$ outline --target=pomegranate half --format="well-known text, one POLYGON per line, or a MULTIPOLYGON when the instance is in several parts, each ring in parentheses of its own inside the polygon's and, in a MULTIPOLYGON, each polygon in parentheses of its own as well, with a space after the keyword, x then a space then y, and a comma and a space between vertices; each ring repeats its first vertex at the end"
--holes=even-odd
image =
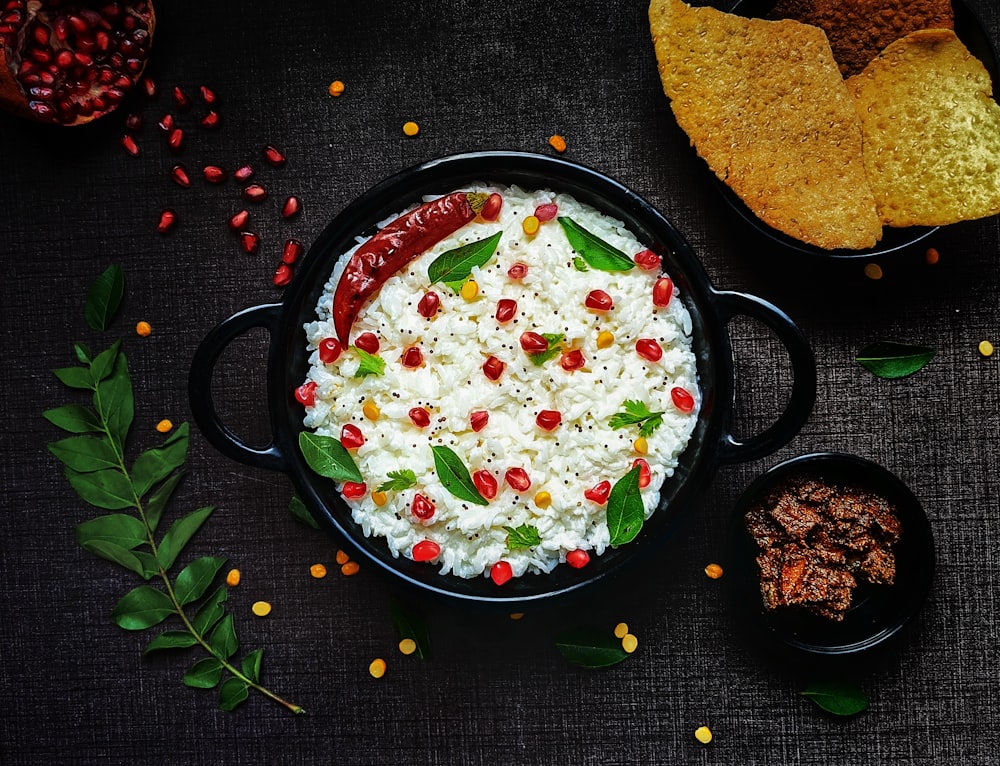
POLYGON ((69 0, 0 0, 0 108, 23 117, 47 123, 66 125, 84 124, 114 110, 142 75, 153 40, 155 14, 151 0, 88 2, 69 0))

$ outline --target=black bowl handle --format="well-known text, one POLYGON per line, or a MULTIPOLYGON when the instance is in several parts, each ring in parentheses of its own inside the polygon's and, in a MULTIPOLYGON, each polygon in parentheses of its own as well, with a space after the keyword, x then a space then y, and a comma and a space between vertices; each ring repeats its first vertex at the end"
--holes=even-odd
POLYGON ((211 330, 198 347, 192 360, 189 382, 189 398, 193 416, 198 426, 210 443, 226 456, 247 465, 274 470, 284 471, 287 464, 286 457, 274 441, 267 445, 259 448, 247 444, 228 428, 222 421, 215 408, 211 390, 212 376, 217 362, 225 348, 240 335, 253 328, 264 328, 273 336, 277 325, 282 304, 267 304, 246 309, 229 317, 211 330))
POLYGON ((728 323, 734 316, 741 315, 758 320, 773 330, 788 352, 793 374, 791 395, 784 411, 773 424, 761 433, 743 440, 738 439, 728 432, 724 434, 720 452, 721 463, 732 463, 750 461, 773 453, 789 442, 803 426, 811 412, 816 397, 816 368, 813 353, 805 337, 789 316, 776 306, 756 296, 730 291, 716 291, 719 312, 723 322, 728 323))

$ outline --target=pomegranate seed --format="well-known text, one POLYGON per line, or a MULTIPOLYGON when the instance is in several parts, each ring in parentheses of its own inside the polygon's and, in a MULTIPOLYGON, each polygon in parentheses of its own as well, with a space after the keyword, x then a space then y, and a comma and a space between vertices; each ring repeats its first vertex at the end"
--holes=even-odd
POLYGON ((282 216, 286 219, 290 219, 299 213, 301 209, 301 204, 299 198, 293 195, 287 198, 282 208, 282 216))
POLYGON ((528 270, 528 266, 521 262, 516 262, 508 269, 507 274, 510 279, 517 281, 523 279, 526 275, 528 270))
POLYGON ((495 316, 497 322, 503 324, 512 320, 517 312, 517 302, 512 299, 500 299, 497 304, 497 308, 495 316))
POLYGON ((412 515, 416 518, 422 521, 426 521, 432 518, 435 512, 435 506, 432 501, 420 493, 416 493, 412 501, 410 510, 412 515))
POLYGON ((546 431, 551 431, 558 427, 561 423, 561 413, 554 410, 541 410, 536 417, 536 425, 546 431))
POLYGON ((480 213, 483 220, 492 222, 498 219, 502 208, 503 198, 500 194, 494 192, 489 195, 480 213))
POLYGON ((430 415, 428 411, 421 407, 414 407, 408 411, 408 416, 412 423, 419 428, 426 428, 430 423, 430 415))
POLYGON ((610 295, 602 290, 596 289, 589 292, 585 300, 585 307, 593 311, 604 312, 610 311, 613 307, 613 301, 610 295))
POLYGON ((263 156, 268 163, 275 167, 280 167, 285 164, 286 159, 283 153, 277 148, 272 145, 266 145, 263 151, 263 156))
POLYGON ((417 304, 417 310, 420 315, 429 319, 433 317, 437 312, 440 306, 440 299, 437 293, 433 291, 427 291, 417 304))
POLYGON ((226 178, 226 174, 225 170, 218 166, 212 165, 208 165, 203 168, 203 174, 206 181, 215 184, 223 182, 226 178))
POLYGON ((250 184, 244 188, 242 193, 245 200, 256 202, 264 201, 267 195, 266 189, 261 184, 250 184))
POLYGON ((485 499, 490 500, 495 498, 498 492, 498 484, 496 479, 491 472, 485 469, 475 471, 472 475, 472 479, 475 486, 480 493, 485 499))
POLYGON ((166 233, 173 227, 176 222, 176 215, 172 210, 166 209, 161 212, 157 226, 157 231, 160 233, 166 233))
POLYGON ((527 353, 534 353, 543 352, 548 350, 548 342, 543 336, 531 331, 523 333, 520 337, 520 344, 522 349, 527 353))
POLYGON ((232 216, 229 220, 228 224, 230 228, 236 231, 243 230, 249 218, 249 212, 246 210, 241 210, 232 216))
POLYGON ((209 110, 200 120, 199 122, 202 127, 209 129, 214 129, 218 127, 221 121, 220 115, 215 110, 209 110))
POLYGON ((639 480, 638 484, 640 488, 645 488, 651 483, 651 473, 649 465, 645 459, 641 458, 637 458, 632 464, 632 468, 639 467, 639 480))
POLYGON ((191 102, 188 96, 179 86, 175 86, 172 92, 174 104, 181 111, 185 111, 190 108, 191 102))
POLYGON ((511 565, 505 561, 500 561, 492 566, 490 572, 490 577, 496 585, 501 586, 510 580, 513 576, 511 565))
MULTIPOLYGON (((35 26, 32 33, 35 40, 40 46, 46 46, 49 44, 50 36, 49 28, 40 24, 35 26)), ((6 21, 6 16, 4 18, 6 21)))
POLYGON ((354 424, 348 423, 342 427, 340 440, 343 447, 348 450, 354 450, 360 448, 365 442, 365 438, 361 430, 354 424))
POLYGON ((184 166, 180 164, 177 164, 171 169, 170 173, 172 180, 180 186, 184 188, 190 187, 190 179, 184 166))
POLYGON ((315 381, 310 381, 296 388, 294 392, 295 399, 301 404, 308 407, 315 405, 315 390, 317 386, 315 381))
POLYGON ((656 341, 652 339, 643 338, 637 340, 635 346, 636 352, 645 359, 652 362, 656 362, 661 358, 663 353, 662 349, 656 341))
POLYGON ((246 254, 253 254, 258 250, 260 242, 260 237, 254 232, 248 231, 240 232, 240 241, 241 247, 246 254))
MULTIPOLYGON (((73 52, 68 49, 62 49, 55 55, 55 63, 58 68, 64 70, 68 69, 74 63, 75 59, 73 52)), ((33 49, 29 52, 33 59, 39 63, 48 64, 51 60, 51 55, 50 51, 37 49, 33 49)))
POLYGON ((497 381, 503 375, 506 365, 503 361, 492 355, 486 359, 483 365, 483 371, 485 376, 492 381, 497 381))
POLYGON ((283 263, 290 265, 295 264, 304 251, 304 246, 299 240, 293 239, 288 239, 284 244, 281 257, 283 263))
POLYGON ((131 130, 138 130, 142 128, 144 124, 144 120, 141 114, 136 114, 135 113, 127 115, 125 122, 126 127, 131 130))
POLYGON ((411 556, 414 561, 419 562, 427 562, 432 561, 439 556, 441 549, 438 544, 430 540, 422 540, 414 545, 411 551, 411 556))
POLYGON ((253 168, 249 165, 243 165, 234 172, 234 178, 238 181, 243 182, 249 179, 253 174, 253 168))
POLYGON ((527 473, 523 468, 516 467, 508 469, 505 473, 505 481, 511 488, 517 492, 523 492, 529 489, 531 485, 531 480, 527 473))
POLYGON ((673 387, 671 390, 671 397, 673 403, 677 409, 684 413, 689 413, 693 411, 695 404, 693 396, 685 389, 681 387, 673 387))
POLYGON ((154 79, 148 76, 143 78, 142 85, 148 97, 153 98, 157 97, 159 93, 158 87, 154 79))
POLYGON ((377 354, 379 350, 380 346, 379 340, 375 334, 371 332, 365 332, 356 337, 354 345, 358 348, 371 354, 377 354))
POLYGON ((404 367, 413 369, 420 367, 424 359, 421 350, 418 346, 411 346, 405 350, 401 358, 401 363, 404 367))
POLYGON ((566 563, 573 568, 580 569, 587 565, 590 560, 590 556, 587 551, 580 549, 576 549, 566 553, 566 563))
POLYGON ((535 217, 540 221, 543 222, 551 220, 557 215, 558 210, 558 206, 553 203, 538 205, 534 212, 535 217))
POLYGON ((342 487, 341 491, 344 497, 350 499, 355 499, 363 497, 366 494, 367 488, 365 483, 351 482, 345 482, 342 487))
POLYGON ((169 132, 173 130, 175 123, 174 118, 172 114, 166 113, 158 122, 158 126, 165 132, 169 132))
POLYGON ((470 414, 470 426, 474 432, 480 432, 488 424, 489 416, 488 411, 481 410, 479 411, 475 411, 470 414))
POLYGON ((285 286, 290 283, 293 277, 293 270, 286 264, 279 264, 272 278, 272 281, 274 285, 281 287, 285 286))
POLYGON ((318 348, 320 361, 325 364, 330 364, 336 361, 342 353, 342 347, 339 341, 335 338, 325 338, 319 344, 318 348))
POLYGON ((586 360, 581 350, 577 349, 573 349, 565 352, 561 355, 560 364, 562 368, 568 372, 572 372, 582 368, 586 365, 586 360))
POLYGON ((661 265, 660 257, 655 253, 649 249, 645 249, 634 256, 635 263, 642 269, 647 271, 660 269, 661 265))
POLYGON ((203 85, 199 87, 199 91, 202 101, 206 104, 210 105, 216 102, 218 98, 215 92, 207 86, 203 85))
POLYGON ((121 138, 121 144, 127 153, 134 157, 139 156, 140 152, 140 148, 132 135, 126 134, 121 138))
POLYGON ((653 285, 652 296, 654 305, 661 308, 668 306, 673 295, 673 281, 668 277, 659 277, 653 285))
POLYGON ((589 489, 585 490, 584 494, 585 498, 599 505, 604 505, 607 501, 612 488, 611 482, 606 480, 601 482, 589 489))

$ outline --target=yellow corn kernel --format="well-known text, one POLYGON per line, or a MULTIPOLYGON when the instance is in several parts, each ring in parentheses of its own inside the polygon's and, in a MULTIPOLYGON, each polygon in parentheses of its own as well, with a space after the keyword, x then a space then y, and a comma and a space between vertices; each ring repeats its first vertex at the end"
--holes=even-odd
POLYGON ((419 132, 419 125, 414 121, 408 121, 404 123, 402 129, 404 134, 411 137, 416 136, 419 132))
POLYGON ((550 506, 552 499, 550 493, 544 490, 537 493, 534 498, 534 502, 536 507, 544 509, 550 506))
POLYGON ((387 497, 386 493, 381 491, 376 490, 371 493, 371 498, 375 505, 379 507, 383 507, 387 501, 387 497))
POLYGON ((703 744, 707 744, 711 742, 713 736, 711 730, 706 726, 701 726, 695 730, 694 735, 699 742, 703 744))
POLYGON ((383 677, 387 669, 386 662, 380 658, 375 658, 370 664, 368 669, 371 676, 377 679, 383 677))
POLYGON ((233 587, 237 586, 240 582, 241 578, 241 574, 240 570, 234 568, 229 571, 227 575, 226 580, 227 585, 233 587))
POLYGON ((614 334, 608 331, 601 331, 597 337, 597 347, 601 349, 608 348, 614 343, 614 334))
POLYGON ((350 560, 348 554, 342 550, 338 550, 336 553, 336 562, 338 565, 342 565, 346 563, 350 560))
POLYGON ((474 280, 470 279, 462 285, 460 293, 462 298, 467 301, 472 301, 478 295, 479 289, 478 283, 474 280))
POLYGON ((270 614, 272 608, 271 604, 265 601, 257 601, 252 606, 252 610, 253 614, 259 617, 264 617, 270 614))
POLYGON ((136 325, 135 330, 137 334, 142 337, 146 337, 150 335, 152 331, 150 323, 146 321, 139 321, 136 325))
POLYGON ((338 97, 344 93, 345 89, 345 85, 342 81, 338 80, 334 80, 329 86, 328 91, 330 96, 338 97))
POLYGON ((567 145, 565 139, 561 135, 555 134, 549 138, 548 144, 557 152, 561 153, 565 152, 567 145))
POLYGON ((341 573, 345 576, 352 576, 358 573, 360 568, 359 564, 354 561, 348 561, 341 566, 341 573))
POLYGON ((705 567, 704 571, 707 577, 711 579, 718 579, 722 577, 723 573, 723 569, 719 564, 711 563, 705 567))
POLYGON ((647 439, 640 436, 635 441, 633 447, 635 452, 640 455, 644 455, 648 454, 649 449, 647 439))
POLYGON ((172 422, 168 419, 162 419, 156 426, 156 430, 161 433, 166 433, 170 431, 173 427, 172 422))
POLYGON ((878 264, 870 263, 864 267, 864 273, 867 278, 874 280, 880 280, 883 276, 883 270, 878 264))
POLYGON ((988 340, 984 340, 979 343, 978 348, 980 354, 985 357, 989 357, 994 353, 995 349, 993 344, 988 340))
POLYGON ((416 642, 411 638, 404 638, 399 642, 398 647, 400 652, 405 655, 411 655, 416 651, 417 647, 416 642))
POLYGON ((327 569, 324 564, 320 563, 315 563, 310 568, 310 572, 311 576, 317 579, 324 578, 327 574, 327 569))
POLYGON ((626 653, 632 654, 637 648, 638 644, 638 640, 636 636, 628 632, 621 640, 622 642, 622 647, 626 653))
POLYGON ((380 409, 373 401, 367 400, 362 407, 362 411, 365 417, 373 421, 377 421, 380 416, 380 409))
POLYGON ((533 235, 538 232, 540 225, 539 219, 533 215, 529 215, 522 221, 522 228, 525 234, 529 235, 533 235))
POLYGON ((614 630, 614 634, 616 638, 621 639, 629 633, 629 628, 626 622, 620 622, 615 626, 614 630))

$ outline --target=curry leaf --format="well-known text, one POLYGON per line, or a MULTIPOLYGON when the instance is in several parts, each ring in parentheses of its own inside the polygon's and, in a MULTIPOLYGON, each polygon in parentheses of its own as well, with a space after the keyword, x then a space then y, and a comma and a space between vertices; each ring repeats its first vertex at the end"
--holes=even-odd
POLYGON ((93 410, 79 405, 65 405, 44 411, 42 416, 51 423, 64 431, 77 434, 92 433, 98 433, 102 431, 102 425, 100 419, 93 410))
POLYGON ((191 687, 208 689, 216 687, 221 679, 223 670, 223 664, 219 659, 213 656, 199 660, 186 672, 183 678, 184 684, 191 687))
POLYGON ((339 440, 335 438, 304 431, 299 434, 298 442, 300 450, 306 462, 312 470, 321 476, 337 481, 345 481, 362 482, 363 478, 353 458, 339 440))
POLYGON ((293 494, 289 502, 289 511, 296 520, 305 525, 314 529, 319 529, 319 525, 299 496, 293 494))
POLYGON ((638 534, 642 527, 645 516, 645 510, 639 487, 639 469, 637 465, 615 483, 608 498, 606 513, 610 536, 610 544, 614 546, 625 544, 632 541, 638 534))
POLYGON ((83 548, 96 556, 120 565, 128 570, 145 577, 145 565, 136 552, 114 543, 102 540, 93 540, 82 544, 83 548))
POLYGON ((114 370, 121 344, 121 340, 117 340, 111 347, 100 353, 89 363, 90 373, 95 384, 109 376, 114 370))
POLYGON ((925 366, 935 355, 935 351, 927 347, 889 341, 880 341, 868 345, 861 349, 856 357, 856 361, 878 377, 886 379, 897 379, 913 374, 925 366))
POLYGON ((80 435, 53 442, 48 445, 49 450, 64 464, 75 471, 83 473, 119 467, 118 457, 107 439, 88 435, 80 435))
POLYGON ((242 661, 242 669, 244 674, 252 683, 260 683, 260 673, 263 650, 257 649, 247 654, 242 661))
POLYGON ((112 612, 113 620, 122 628, 128 630, 142 630, 158 624, 170 616, 176 613, 173 603, 167 594, 149 585, 141 585, 128 593, 119 600, 112 612))
POLYGON ((146 528, 139 519, 127 514, 108 514, 78 524, 75 529, 76 540, 82 546, 95 542, 109 542, 129 550, 147 542, 146 528))
POLYGON ((835 715, 842 716, 851 716, 864 711, 869 707, 869 701, 863 690, 854 682, 843 680, 812 682, 800 692, 822 709, 835 715))
POLYGON ((94 390, 96 384, 89 369, 81 366, 74 366, 53 370, 54 375, 65 385, 71 388, 87 390, 94 390))
POLYGON ((636 264, 628 256, 583 227, 571 218, 560 215, 558 220, 573 250, 581 256, 591 268, 604 271, 615 272, 631 270, 636 264))
POLYGON ((185 463, 189 442, 189 425, 183 422, 160 447, 147 450, 141 453, 133 465, 130 474, 138 496, 142 497, 155 485, 164 480, 185 463))
POLYGON ((621 642, 612 633, 591 629, 576 629, 562 634, 556 638, 556 647, 560 653, 568 662, 590 669, 606 668, 618 664, 630 656, 624 649, 621 642))
POLYGON ((225 586, 219 586, 211 596, 204 600, 192 619, 192 625, 199 634, 207 634, 225 614, 225 609, 224 605, 228 597, 228 592, 225 586))
POLYGON ((174 595, 178 602, 183 605, 196 601, 205 593, 213 580, 228 559, 207 556, 196 559, 182 569, 176 578, 174 586, 174 595))
POLYGON ((91 329, 101 331, 106 330, 121 304, 124 292, 124 277, 122 267, 117 264, 111 264, 92 284, 87 295, 84 310, 84 317, 87 324, 91 329))
POLYGON ((498 231, 490 237, 455 248, 444 253, 437 257, 428 267, 428 278, 431 284, 438 282, 443 282, 454 288, 455 284, 461 285, 464 280, 470 276, 474 267, 480 267, 486 264, 493 255, 503 233, 498 231))
POLYGON ((402 605, 397 599, 391 599, 389 606, 391 619, 400 640, 409 638, 414 641, 416 647, 415 654, 422 659, 431 659, 431 645, 426 623, 423 618, 402 605))
POLYGON ((215 627, 212 631, 209 637, 209 643, 213 650, 217 655, 226 659, 230 658, 237 652, 239 645, 236 634, 233 617, 231 614, 227 614, 223 618, 215 627))
POLYGON ((197 641, 194 635, 187 631, 167 630, 155 637, 144 649, 144 653, 148 653, 159 650, 185 648, 189 648, 196 645, 197 641))
POLYGON ((132 485, 127 476, 115 468, 85 473, 80 473, 67 468, 66 474, 72 486, 84 501, 97 507, 109 510, 119 510, 134 507, 136 500, 132 485))
POLYGON ((149 496, 146 501, 145 519, 151 531, 155 532, 168 502, 185 474, 184 470, 178 470, 160 484, 149 496))
POLYGON ((488 502, 477 489, 467 469, 459 456, 447 446, 441 445, 433 445, 432 449, 436 472, 443 486, 452 494, 462 500, 476 504, 486 506, 488 502))
POLYGON ((165 570, 169 570, 178 556, 193 536, 212 513, 215 509, 212 507, 204 507, 186 515, 174 523, 162 538, 157 553, 160 565, 165 570))
POLYGON ((116 359, 113 373, 98 384, 94 397, 94 407, 107 428, 109 435, 118 447, 123 451, 126 438, 134 416, 134 400, 132 387, 125 354, 119 354, 116 359))
POLYGON ((247 700, 249 695, 247 682, 239 678, 231 677, 224 682, 220 690, 218 706, 221 710, 230 712, 247 700))

